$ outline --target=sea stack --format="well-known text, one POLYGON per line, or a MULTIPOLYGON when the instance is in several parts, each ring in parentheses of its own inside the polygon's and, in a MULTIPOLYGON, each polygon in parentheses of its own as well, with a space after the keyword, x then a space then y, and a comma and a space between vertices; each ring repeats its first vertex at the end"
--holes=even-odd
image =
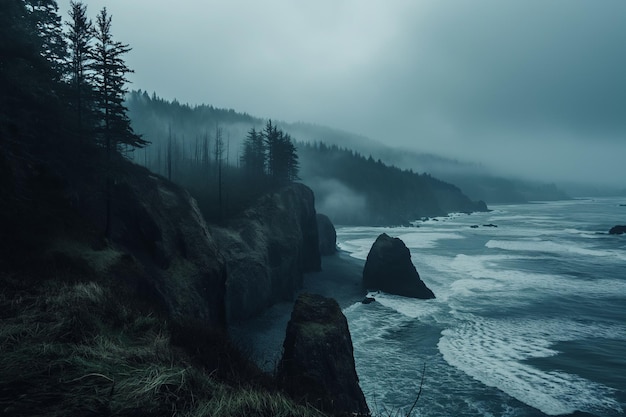
POLYGON ((337 415, 370 416, 369 410, 358 381, 353 354, 353 347, 347 321, 336 300, 318 295, 305 293, 297 297, 287 329, 284 344, 284 353, 278 367, 277 379, 283 388, 294 398, 306 402, 323 411, 337 415))
POLYGON ((398 238, 393 238, 384 233, 377 238, 369 252, 363 272, 363 286, 370 291, 380 291, 412 298, 428 299, 435 298, 434 293, 424 284, 411 260, 410 252, 402 240, 398 238))

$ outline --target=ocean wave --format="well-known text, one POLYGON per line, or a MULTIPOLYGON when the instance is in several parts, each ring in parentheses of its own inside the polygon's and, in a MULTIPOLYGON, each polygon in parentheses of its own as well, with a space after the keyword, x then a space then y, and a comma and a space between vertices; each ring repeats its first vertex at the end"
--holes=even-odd
POLYGON ((546 371, 537 369, 524 361, 528 359, 553 356, 559 353, 551 348, 556 339, 568 339, 572 337, 592 337, 601 333, 614 336, 616 329, 607 327, 603 329, 592 326, 584 326, 579 323, 570 323, 558 321, 524 321, 490 320, 474 317, 469 321, 467 316, 458 326, 444 330, 437 346, 446 362, 488 386, 495 387, 525 403, 550 415, 555 415, 571 413, 576 410, 588 410, 607 409, 621 412, 620 404, 614 399, 615 389, 585 379, 579 376, 557 371, 546 371))

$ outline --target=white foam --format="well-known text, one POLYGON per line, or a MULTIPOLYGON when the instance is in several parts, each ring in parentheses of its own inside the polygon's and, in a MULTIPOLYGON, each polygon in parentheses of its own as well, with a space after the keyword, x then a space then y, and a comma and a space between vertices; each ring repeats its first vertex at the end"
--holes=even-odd
POLYGON ((568 339, 572 337, 593 337, 594 333, 613 335, 616 329, 612 327, 604 329, 580 324, 557 321, 537 321, 525 320, 517 321, 480 318, 472 315, 464 314, 464 319, 455 327, 444 330, 438 346, 446 362, 459 369, 488 386, 496 387, 515 398, 550 415, 566 414, 574 411, 595 408, 607 408, 621 411, 619 403, 613 398, 614 390, 601 384, 590 381, 575 375, 554 371, 542 371, 524 362, 526 359, 552 356, 559 353, 550 348, 555 339, 568 339))
POLYGON ((382 292, 373 292, 367 295, 373 297, 378 303, 407 317, 415 319, 424 319, 433 316, 442 309, 441 303, 440 303, 435 299, 424 300, 399 296, 382 292))
POLYGON ((414 232, 401 234, 398 236, 405 244, 410 249, 423 249, 435 247, 439 241, 449 239, 464 239, 465 237, 457 233, 422 231, 414 232))

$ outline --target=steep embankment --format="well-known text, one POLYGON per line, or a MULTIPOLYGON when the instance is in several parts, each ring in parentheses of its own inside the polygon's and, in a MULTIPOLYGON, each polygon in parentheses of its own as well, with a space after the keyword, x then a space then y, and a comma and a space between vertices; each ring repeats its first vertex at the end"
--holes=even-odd
POLYGON ((318 242, 318 234, 313 192, 307 187, 301 184, 293 184, 274 192, 263 196, 240 217, 229 222, 228 227, 212 227, 211 232, 219 243, 219 249, 226 262, 228 278, 226 282, 225 300, 227 321, 231 322, 252 317, 270 305, 278 301, 292 299, 297 289, 301 288, 303 272, 319 270, 321 265, 318 242))

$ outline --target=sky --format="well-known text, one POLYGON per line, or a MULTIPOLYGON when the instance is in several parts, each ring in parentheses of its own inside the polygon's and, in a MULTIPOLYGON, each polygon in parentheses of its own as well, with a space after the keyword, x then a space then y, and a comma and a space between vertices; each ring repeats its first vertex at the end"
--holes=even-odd
MULTIPOLYGON (((553 182, 572 180, 626 187, 626 0, 262 0, 181 0, 166 2, 150 0, 87 0, 88 13, 93 19, 104 5, 112 16, 113 38, 133 47, 125 61, 136 72, 130 76, 132 89, 142 89, 164 98, 191 104, 210 104, 266 118, 315 123, 361 134, 387 144, 483 164, 498 172, 553 182)), ((58 0, 62 16, 66 18, 70 0, 58 0)))

